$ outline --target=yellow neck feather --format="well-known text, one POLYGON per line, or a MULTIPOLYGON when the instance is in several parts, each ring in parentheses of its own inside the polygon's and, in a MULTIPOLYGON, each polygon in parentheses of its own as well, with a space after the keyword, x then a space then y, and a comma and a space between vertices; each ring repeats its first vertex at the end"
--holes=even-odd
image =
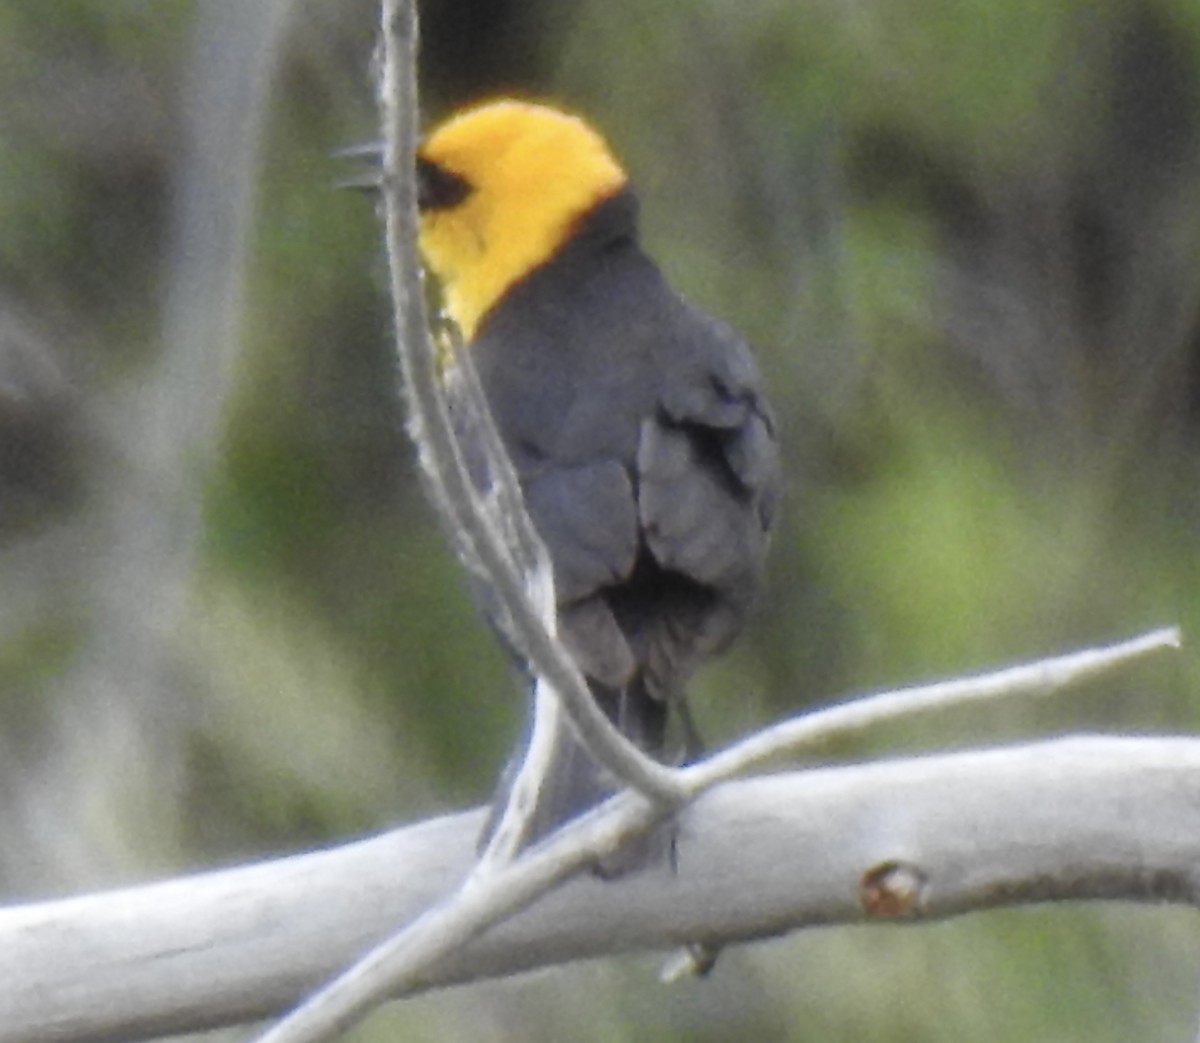
POLYGON ((466 112, 436 129, 419 151, 422 158, 466 180, 473 190, 457 205, 421 214, 420 245, 429 265, 442 284, 447 309, 467 340, 472 339, 482 318, 513 284, 552 257, 563 244, 579 217, 625 185, 627 178, 600 136, 577 118, 543 106, 503 100, 466 112))

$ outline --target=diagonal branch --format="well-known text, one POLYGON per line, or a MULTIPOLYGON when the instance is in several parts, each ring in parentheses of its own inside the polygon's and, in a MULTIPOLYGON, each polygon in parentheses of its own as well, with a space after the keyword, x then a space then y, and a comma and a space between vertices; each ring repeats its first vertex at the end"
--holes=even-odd
MULTIPOLYGON (((412 431, 437 507, 468 560, 476 562, 503 607, 502 617, 511 623, 511 637, 539 675, 557 692, 580 737, 598 761, 622 783, 665 805, 678 806, 683 791, 673 771, 644 755, 616 729, 595 704, 584 680, 569 654, 544 623, 553 604, 547 554, 539 545, 533 575, 523 574, 497 526, 491 524, 462 458, 439 379, 436 356, 429 336, 416 253, 416 190, 413 174, 417 135, 416 96, 416 17, 414 0, 383 0, 383 57, 380 92, 384 135, 384 171, 382 182, 391 288, 397 320, 397 342, 412 431), (540 594, 538 605, 531 596, 531 588, 540 594)), ((496 500, 519 520, 511 523, 529 546, 533 527, 524 514, 520 492, 489 419, 482 421, 482 431, 491 431, 492 481, 506 490, 496 500)), ((481 417, 488 416, 480 393, 475 401, 481 417)))
POLYGON ((763 766, 766 762, 814 748, 838 738, 858 733, 890 722, 971 703, 1023 696, 1045 696, 1096 678, 1120 666, 1165 650, 1177 650, 1183 645, 1179 627, 1163 627, 1111 645, 1087 649, 985 673, 881 693, 856 696, 840 704, 805 713, 762 730, 703 761, 681 769, 692 793, 763 766))

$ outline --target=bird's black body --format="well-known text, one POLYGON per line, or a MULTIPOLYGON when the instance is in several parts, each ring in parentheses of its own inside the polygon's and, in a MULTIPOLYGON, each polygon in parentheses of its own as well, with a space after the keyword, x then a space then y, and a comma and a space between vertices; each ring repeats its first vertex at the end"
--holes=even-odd
MULTIPOLYGON (((700 661, 726 646, 741 628, 758 586, 779 489, 779 468, 774 424, 750 350, 731 329, 698 311, 673 292, 636 241, 636 198, 625 188, 582 215, 557 252, 512 285, 483 319, 469 347, 498 429, 515 466, 532 520, 548 549, 554 569, 560 632, 604 710, 625 734, 653 755, 665 756, 666 724, 671 706, 683 707, 684 685, 700 661)), ((539 808, 533 838, 594 803, 605 782, 578 746, 567 741, 554 774, 556 791, 539 808)))

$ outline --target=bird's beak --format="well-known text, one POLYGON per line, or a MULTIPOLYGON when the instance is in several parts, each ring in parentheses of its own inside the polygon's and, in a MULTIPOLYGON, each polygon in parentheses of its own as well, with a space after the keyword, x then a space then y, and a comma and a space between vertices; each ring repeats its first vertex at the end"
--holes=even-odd
MULTIPOLYGON (((417 195, 418 208, 422 213, 453 208, 471 193, 472 187, 465 179, 419 156, 416 161, 417 195)), ((334 180, 335 187, 371 192, 380 190, 383 177, 383 143, 371 142, 339 149, 332 154, 333 158, 360 164, 361 169, 334 180)))

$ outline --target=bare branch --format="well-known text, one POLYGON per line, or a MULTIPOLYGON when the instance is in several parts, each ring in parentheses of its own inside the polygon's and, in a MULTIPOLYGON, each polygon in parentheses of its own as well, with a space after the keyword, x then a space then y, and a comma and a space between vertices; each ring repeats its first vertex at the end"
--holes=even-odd
POLYGON ((263 1035, 258 1043, 322 1043, 356 1023, 391 996, 414 991, 428 981, 430 972, 485 931, 521 911, 595 861, 597 851, 609 852, 669 814, 669 810, 628 791, 598 811, 576 820, 513 862, 493 862, 484 873, 475 868, 459 890, 382 944, 263 1035))
MULTIPOLYGON (((522 576, 501 533, 489 524, 460 452, 441 388, 420 286, 420 266, 416 253, 416 197, 412 173, 417 139, 416 106, 416 15, 413 0, 385 0, 383 7, 383 59, 380 93, 385 141, 383 191, 386 219, 386 242, 397 323, 398 349, 409 408, 410 425, 439 508, 446 514, 448 528, 462 540, 488 580, 512 625, 512 636, 537 673, 558 693, 580 736, 598 761, 623 783, 656 800, 676 807, 682 798, 682 789, 672 770, 644 755, 611 724, 595 703, 574 661, 545 625, 545 607, 532 603, 531 588, 546 592, 551 586, 544 578, 522 576)), ((493 481, 510 484, 502 499, 508 507, 522 503, 510 466, 500 465, 491 476, 493 481)), ((534 532, 527 519, 519 525, 524 532, 534 532)))
MULTIPOLYGON (((989 907, 1049 900, 1112 898, 1195 903, 1200 892, 1200 807, 1193 798, 1200 761, 1200 740, 1088 737, 844 767, 819 768, 724 784, 688 807, 678 818, 678 871, 661 866, 608 883, 580 875, 535 905, 426 968, 419 987, 434 987, 631 950, 671 948, 695 939, 746 940, 817 924, 864 922, 894 913, 930 920, 989 907), (910 882, 906 907, 882 901, 893 881, 910 882)), ((250 1020, 280 1011, 401 924, 413 921, 455 892, 470 872, 481 812, 430 821, 333 850, 118 892, 0 911, 0 1043, 129 1040, 250 1020)), ((610 801, 601 816, 636 822, 649 806, 638 797, 610 801)), ((523 858, 510 872, 537 874, 523 858)))
MULTIPOLYGON (((322 1043, 361 1018, 390 995, 406 991, 427 978, 430 968, 472 939, 532 903, 577 872, 665 818, 670 809, 626 792, 576 823, 572 823, 514 863, 495 858, 473 874, 457 894, 378 947, 262 1037, 260 1043, 322 1043)), ((768 729, 711 758, 681 770, 693 798, 774 756, 820 745, 833 737, 887 721, 962 703, 1036 692, 1044 695, 1152 652, 1180 646, 1180 634, 1176 628, 1164 628, 1113 646, 1074 653, 972 677, 854 699, 848 704, 797 718, 768 729)), ((672 980, 711 962, 715 947, 697 941, 699 935, 686 940, 682 958, 674 958, 663 973, 672 980)), ((893 904, 901 887, 894 878, 883 877, 873 886, 893 904)))
POLYGON ((817 747, 837 737, 867 730, 880 724, 969 703, 1024 696, 1053 694, 1068 686, 1081 683, 1150 654, 1183 646, 1179 627, 1163 627, 1115 644, 1079 651, 964 678, 956 678, 878 694, 853 696, 843 703, 821 710, 808 712, 765 729, 719 753, 684 769, 693 792, 755 769, 773 759, 817 747))

